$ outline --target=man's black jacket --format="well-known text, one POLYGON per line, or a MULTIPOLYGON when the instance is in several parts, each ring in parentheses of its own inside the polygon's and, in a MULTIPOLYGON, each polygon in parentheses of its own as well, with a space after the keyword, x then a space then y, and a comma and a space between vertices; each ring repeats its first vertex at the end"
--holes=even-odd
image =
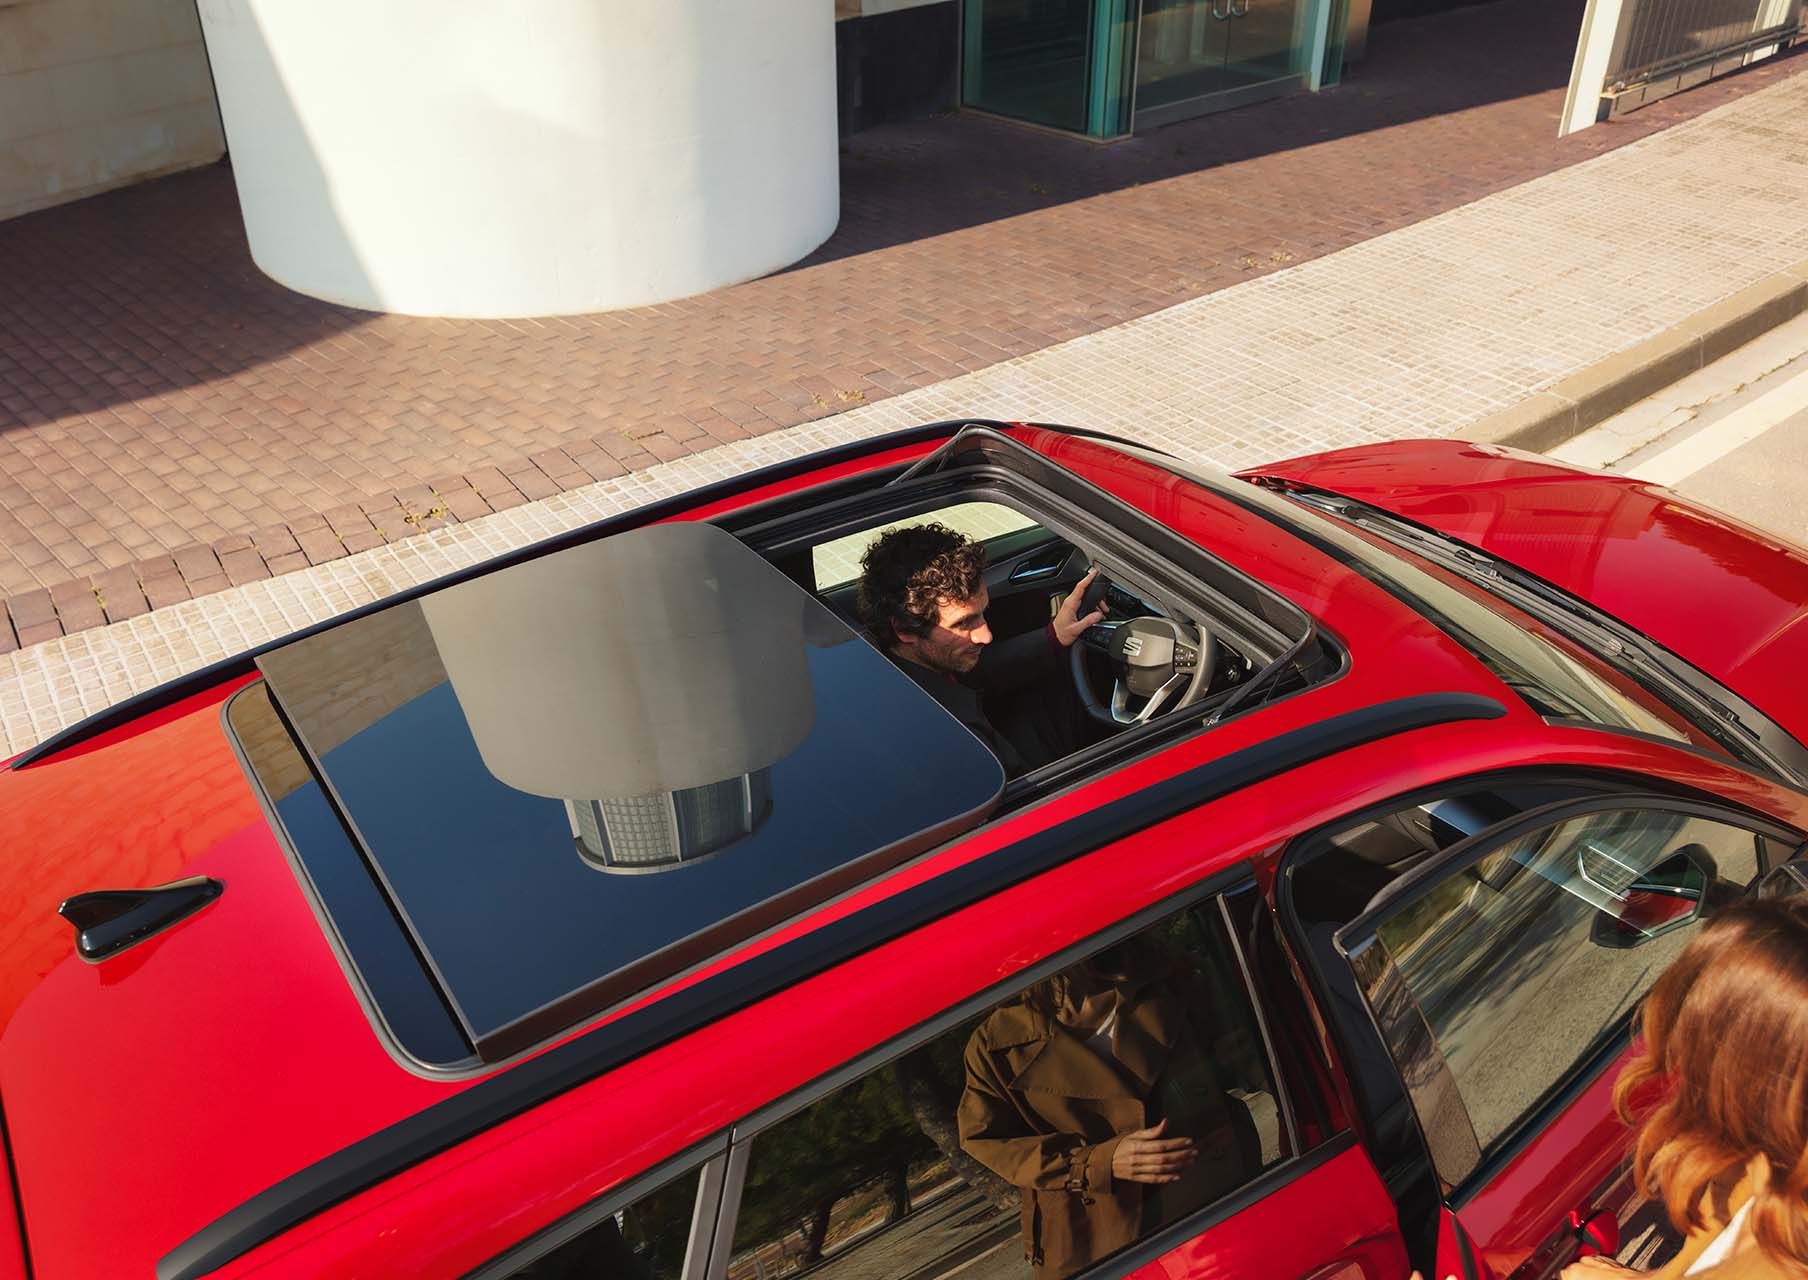
POLYGON ((985 703, 1035 683, 1059 676, 1063 651, 1049 626, 1036 631, 985 646, 974 670, 960 678, 894 655, 894 661, 924 690, 987 745, 1001 761, 1007 777, 1014 778, 1074 749, 1071 745, 1045 742, 1046 734, 1027 721, 1010 734, 999 732, 987 715, 985 703))

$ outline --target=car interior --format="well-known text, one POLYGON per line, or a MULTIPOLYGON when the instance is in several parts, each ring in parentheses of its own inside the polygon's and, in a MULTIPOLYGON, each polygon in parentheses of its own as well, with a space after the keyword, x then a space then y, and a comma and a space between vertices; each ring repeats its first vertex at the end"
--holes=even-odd
MULTIPOLYGON (((986 551, 987 620, 997 644, 1044 628, 1064 599, 1095 566, 1099 571, 1080 606, 1081 615, 1100 607, 1106 615, 1070 651, 1069 674, 1091 727, 1088 741, 1098 741, 1204 703, 1219 702, 1254 672, 1249 658, 1156 589, 1130 583, 1104 552, 1082 546, 1040 523, 1030 514, 1000 502, 965 499, 924 510, 905 518, 875 521, 867 527, 772 556, 773 563, 816 596, 869 643, 859 613, 859 557, 885 530, 935 521, 975 539, 986 551)), ((1047 697, 1047 690, 1027 689, 1003 696, 986 710, 996 721, 1009 722, 1015 710, 1009 701, 1047 697)))
MULTIPOLYGON (((1009 436, 1000 423, 970 422, 939 448, 898 470, 853 475, 713 518, 866 638, 857 612, 860 555, 875 537, 894 525, 939 522, 977 540, 986 550, 987 621, 997 645, 1045 627, 1065 596, 1096 568, 1082 613, 1101 606, 1107 616, 1069 648, 1062 694, 1082 726, 1077 745, 1048 755, 1010 779, 1006 803, 1076 780, 1105 759, 1182 736, 1342 672, 1347 655, 1297 604, 1172 528, 1009 436)), ((1017 710, 995 690, 982 694, 987 722, 997 728, 1017 710)), ((1045 681, 1022 694, 1023 703, 1051 703, 1045 681)))

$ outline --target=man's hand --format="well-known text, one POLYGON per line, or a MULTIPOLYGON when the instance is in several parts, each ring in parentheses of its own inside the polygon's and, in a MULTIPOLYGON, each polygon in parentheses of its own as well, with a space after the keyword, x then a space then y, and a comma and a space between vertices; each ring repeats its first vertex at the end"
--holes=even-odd
POLYGON ((1191 1138, 1165 1139, 1161 1137, 1167 1123, 1165 1119, 1155 1126, 1130 1133, 1120 1139, 1113 1156, 1111 1172, 1113 1180, 1155 1184, 1175 1182, 1197 1158, 1198 1153, 1191 1138))
POLYGON ((1053 620, 1053 632, 1058 643, 1064 648, 1070 647, 1083 631, 1103 619, 1106 613, 1103 608, 1096 609, 1082 618, 1077 615, 1086 591, 1091 586, 1099 571, 1095 567, 1084 576, 1062 602, 1053 620))

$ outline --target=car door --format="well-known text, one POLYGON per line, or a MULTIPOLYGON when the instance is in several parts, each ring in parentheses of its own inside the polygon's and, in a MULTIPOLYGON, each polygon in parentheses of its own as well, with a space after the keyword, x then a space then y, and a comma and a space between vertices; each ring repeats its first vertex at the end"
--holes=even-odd
POLYGON ((1583 1251, 1649 1257, 1660 1236, 1626 1172, 1631 1135, 1613 1113, 1611 1086, 1627 1056, 1637 1002, 1707 917, 1751 890, 1765 871, 1772 839, 1794 848, 1800 836, 1737 810, 1665 795, 1616 793, 1559 801, 1460 841, 1388 885, 1334 938, 1399 1079, 1423 1145, 1437 1197, 1435 1257, 1414 1257, 1420 1267, 1471 1280, 1548 1280, 1583 1251))
POLYGON ((474 1270, 469 1280, 552 1280, 601 1275, 666 1280, 856 1280, 903 1275, 918 1280, 1094 1280, 1131 1275, 1150 1280, 1216 1280, 1252 1276, 1318 1280, 1402 1280, 1407 1265, 1391 1199, 1340 1115, 1300 1075, 1299 1021, 1308 1016, 1296 987, 1270 990, 1268 963, 1278 953, 1251 932, 1267 924, 1253 881, 1244 876, 1159 903, 749 1116, 710 1143, 575 1212, 474 1270), (1063 1128, 1046 1129, 1037 1118, 1126 1123, 1157 1097, 1169 1131, 1199 1138, 1200 1161, 1176 1183, 1130 1186, 1085 1153, 1069 1158, 1063 1128), (1077 1040, 1055 1012, 1104 976, 1120 991, 1117 1029, 1098 1042, 1077 1040), (1134 1084, 1152 1070, 1160 1082, 1152 1096, 1134 1084), (1115 1221, 1110 1203, 1136 1210, 1115 1221))

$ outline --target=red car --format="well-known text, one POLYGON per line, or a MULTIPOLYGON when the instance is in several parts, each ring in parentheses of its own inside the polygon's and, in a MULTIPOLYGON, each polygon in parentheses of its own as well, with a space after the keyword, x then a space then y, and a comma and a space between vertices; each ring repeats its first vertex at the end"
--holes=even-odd
POLYGON ((1742 893, 1791 891, 1808 818, 1808 554, 1657 488, 1448 440, 1363 447, 1223 476, 1122 441, 1059 428, 953 423, 831 451, 631 513, 366 609, 138 698, 20 755, 0 779, 6 918, 0 979, 0 1093, 14 1213, 0 1213, 0 1277, 774 1277, 1226 1276, 1323 1280, 1549 1277, 1583 1249, 1634 1249, 1644 1219, 1608 1096, 1637 1000, 1702 918, 1742 893), (994 643, 1036 632, 1091 565, 1109 616, 1071 648, 1054 682, 1010 693, 1031 711, 1072 693, 1090 726, 1078 751, 1007 780, 998 760, 857 628, 857 554, 881 526, 933 517, 984 541, 994 643))

